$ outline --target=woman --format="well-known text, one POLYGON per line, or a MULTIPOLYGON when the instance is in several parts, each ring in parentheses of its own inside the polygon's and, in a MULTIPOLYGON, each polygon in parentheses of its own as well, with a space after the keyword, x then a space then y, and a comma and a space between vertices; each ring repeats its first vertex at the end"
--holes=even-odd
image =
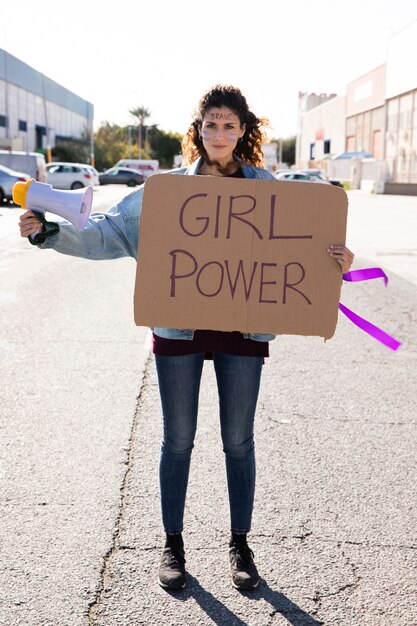
MULTIPOLYGON (((163 415, 163 437, 160 462, 160 485, 162 517, 166 538, 159 569, 159 584, 168 590, 182 589, 186 583, 185 557, 182 535, 184 510, 191 454, 196 430, 200 379, 205 358, 213 359, 219 394, 221 435, 225 454, 231 524, 229 559, 233 586, 240 590, 256 588, 259 577, 247 539, 251 524, 255 488, 254 419, 263 362, 268 355, 268 341, 274 339, 274 335, 256 334, 247 336, 237 332, 153 328, 153 343, 163 415)), ((251 112, 242 93, 236 87, 217 85, 204 94, 198 105, 191 125, 183 141, 183 153, 187 167, 171 172, 180 175, 225 176, 239 178, 274 179, 273 175, 262 167, 262 121, 251 112)), ((53 248, 61 253, 96 259, 106 259, 137 255, 139 222, 143 188, 129 196, 106 214, 92 214, 85 231, 79 232, 67 222, 60 223, 60 233, 51 235, 43 230, 42 248, 53 248)), ((328 253, 339 263, 343 272, 348 272, 354 255, 342 244, 328 248, 328 253)), ((39 223, 33 213, 27 212, 21 218, 21 236, 27 237, 39 230, 39 223)))

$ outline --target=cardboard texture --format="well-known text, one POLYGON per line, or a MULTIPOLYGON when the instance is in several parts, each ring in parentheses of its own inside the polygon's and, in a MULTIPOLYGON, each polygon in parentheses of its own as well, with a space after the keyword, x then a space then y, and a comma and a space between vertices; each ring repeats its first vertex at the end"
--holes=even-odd
POLYGON ((331 243, 345 244, 348 199, 343 189, 331 185, 282 181, 243 179, 220 177, 161 174, 150 177, 145 184, 141 219, 134 303, 136 325, 158 327, 322 336, 327 339, 333 336, 336 326, 342 279, 339 264, 325 251, 331 243))

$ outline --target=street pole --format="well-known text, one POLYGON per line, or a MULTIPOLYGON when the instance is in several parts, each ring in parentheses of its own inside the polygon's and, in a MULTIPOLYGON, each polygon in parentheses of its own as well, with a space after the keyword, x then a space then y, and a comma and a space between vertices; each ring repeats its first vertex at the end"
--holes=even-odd
POLYGON ((42 81, 43 99, 44 109, 45 127, 46 141, 47 163, 52 163, 52 157, 51 148, 49 140, 48 118, 47 113, 47 105, 46 94, 45 77, 42 73, 42 81))
POLYGON ((93 127, 91 127, 90 138, 90 164, 94 167, 95 167, 95 163, 94 144, 94 138, 93 127))
POLYGON ((9 137, 9 105, 8 82, 8 54, 6 50, 4 52, 5 80, 5 119, 6 129, 5 127, 6 135, 6 139, 10 138, 9 137))
POLYGON ((94 121, 92 109, 88 104, 88 116, 90 132, 90 164, 94 167, 95 167, 95 163, 94 142, 94 126, 93 119, 94 121))

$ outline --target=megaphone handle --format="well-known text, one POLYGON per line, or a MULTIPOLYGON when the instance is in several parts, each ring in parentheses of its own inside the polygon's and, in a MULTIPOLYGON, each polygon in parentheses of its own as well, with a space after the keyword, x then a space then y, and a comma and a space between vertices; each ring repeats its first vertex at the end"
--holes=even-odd
POLYGON ((50 222, 46 220, 45 215, 42 211, 38 211, 31 209, 31 210, 42 224, 45 228, 45 232, 38 232, 33 235, 29 235, 29 240, 33 245, 37 245, 43 243, 47 237, 49 237, 58 233, 60 229, 58 224, 54 222, 50 222))

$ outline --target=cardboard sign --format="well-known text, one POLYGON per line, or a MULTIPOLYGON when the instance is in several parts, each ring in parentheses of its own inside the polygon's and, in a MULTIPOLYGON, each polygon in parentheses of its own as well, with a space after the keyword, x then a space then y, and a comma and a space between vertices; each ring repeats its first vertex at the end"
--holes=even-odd
POLYGON ((345 240, 348 200, 343 189, 330 185, 296 182, 205 176, 160 174, 150 177, 145 183, 141 220, 134 304, 136 324, 153 327, 234 331, 261 333, 312 335, 330 338, 335 332, 342 279, 340 266, 326 251, 330 244, 343 244, 345 240))

